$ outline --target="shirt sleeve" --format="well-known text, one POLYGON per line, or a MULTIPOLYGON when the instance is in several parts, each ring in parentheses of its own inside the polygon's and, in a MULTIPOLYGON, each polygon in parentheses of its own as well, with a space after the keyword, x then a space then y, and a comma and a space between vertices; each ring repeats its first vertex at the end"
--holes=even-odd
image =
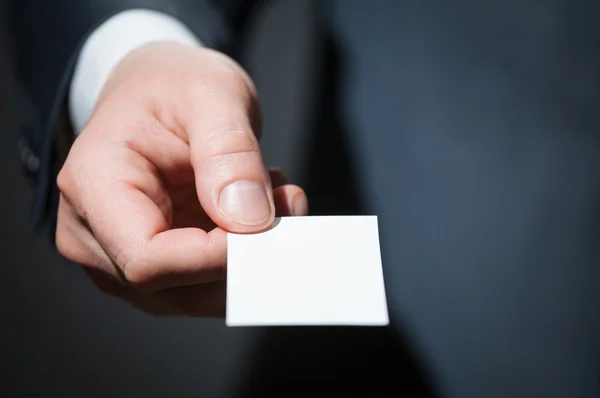
POLYGON ((133 50, 148 43, 162 41, 172 41, 184 44, 199 46, 204 45, 187 26, 177 18, 157 11, 142 9, 131 9, 117 14, 110 18, 93 31, 84 44, 76 62, 72 80, 69 88, 68 107, 70 120, 75 134, 81 133, 92 113, 104 85, 116 65, 129 53, 133 50))

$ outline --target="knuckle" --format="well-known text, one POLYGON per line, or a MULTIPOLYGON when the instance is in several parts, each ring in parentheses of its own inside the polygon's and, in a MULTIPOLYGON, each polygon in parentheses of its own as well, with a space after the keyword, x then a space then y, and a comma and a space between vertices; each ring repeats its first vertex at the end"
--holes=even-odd
POLYGON ((249 110, 254 108, 257 101, 256 95, 248 86, 238 72, 218 70, 192 78, 185 82, 185 87, 182 93, 182 103, 184 107, 188 108, 190 112, 197 113, 197 110, 205 108, 209 104, 231 104, 233 102, 236 106, 239 104, 243 107, 249 110))
POLYGON ((55 244, 58 251, 63 257, 73 261, 75 256, 74 256, 72 244, 71 243, 71 239, 67 231, 63 228, 61 224, 60 218, 57 223, 57 229, 55 235, 55 244))
POLYGON ((257 141, 252 136, 250 131, 246 128, 228 124, 225 120, 216 120, 209 124, 204 147, 207 158, 218 158, 226 155, 241 154, 260 154, 260 148, 257 141))
POLYGON ((141 290, 147 288, 152 281, 152 276, 140 251, 134 252, 127 250, 122 250, 117 256, 115 261, 118 267, 121 271, 121 276, 127 284, 141 290))
POLYGON ((56 248, 60 255, 67 260, 82 267, 87 268, 94 266, 95 262, 90 253, 81 243, 76 236, 74 236, 64 224, 66 223, 60 219, 57 222, 57 227, 54 240, 56 248))
POLYGON ((57 226, 57 230, 55 234, 55 242, 56 248, 60 255, 67 260, 83 267, 89 267, 93 265, 89 253, 81 245, 68 229, 62 226, 57 226))
POLYGON ((255 86, 252 80, 242 67, 225 55, 221 54, 216 54, 206 63, 201 73, 188 75, 185 82, 187 96, 191 97, 193 103, 222 100, 224 97, 233 96, 242 100, 249 106, 256 101, 257 91, 255 86))
POLYGON ((67 163, 65 163, 59 172, 56 179, 57 186, 60 191, 64 193, 68 192, 71 184, 72 178, 70 174, 70 171, 67 163))
POLYGON ((86 183, 89 181, 82 177, 83 170, 86 170, 85 163, 81 163, 78 159, 81 151, 81 146, 76 141, 71 150, 71 151, 58 173, 55 181, 58 189, 66 198, 73 199, 77 196, 81 183, 86 183))
POLYGON ((244 94, 244 96, 251 98, 254 93, 254 87, 252 84, 250 79, 244 73, 239 70, 235 70, 226 68, 222 68, 215 73, 214 78, 214 82, 228 91, 244 94))
POLYGON ((70 222, 66 204, 63 197, 61 196, 59 203, 54 241, 57 250, 61 256, 70 261, 79 264, 82 258, 81 249, 77 238, 73 235, 69 226, 70 222))
POLYGON ((209 51, 207 53, 213 62, 207 63, 212 66, 210 70, 212 77, 221 84, 228 84, 253 91, 255 91, 255 87, 251 79, 242 66, 231 57, 223 53, 216 51, 209 51))

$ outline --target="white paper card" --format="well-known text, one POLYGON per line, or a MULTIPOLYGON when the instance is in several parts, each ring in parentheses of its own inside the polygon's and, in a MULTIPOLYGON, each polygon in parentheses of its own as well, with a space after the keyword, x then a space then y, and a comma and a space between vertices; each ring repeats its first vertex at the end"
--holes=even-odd
POLYGON ((227 304, 226 321, 228 326, 324 325, 346 325, 383 326, 389 323, 379 243, 377 216, 311 216, 279 218, 272 229, 263 233, 246 235, 228 234, 227 304))

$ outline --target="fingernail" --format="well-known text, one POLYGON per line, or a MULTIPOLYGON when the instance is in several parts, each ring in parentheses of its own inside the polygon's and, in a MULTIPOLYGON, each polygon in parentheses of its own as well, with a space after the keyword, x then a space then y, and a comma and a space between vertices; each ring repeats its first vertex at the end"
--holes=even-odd
POLYGON ((273 208, 264 185, 255 181, 238 181, 227 186, 222 190, 219 200, 219 207, 222 213, 233 222, 245 225, 261 225, 265 223, 269 220, 273 208))

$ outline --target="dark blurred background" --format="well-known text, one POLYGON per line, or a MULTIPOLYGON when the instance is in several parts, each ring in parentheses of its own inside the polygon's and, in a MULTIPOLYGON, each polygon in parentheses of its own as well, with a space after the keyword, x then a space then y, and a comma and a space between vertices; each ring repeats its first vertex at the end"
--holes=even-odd
MULTIPOLYGON (((35 236, 30 218, 31 190, 21 173, 17 142, 19 122, 17 99, 6 34, 7 1, 0 0, 1 29, 0 34, 0 179, 3 183, 1 238, 2 265, 0 269, 1 351, 0 396, 56 396, 71 397, 144 396, 258 397, 304 395, 313 392, 323 392, 323 385, 335 388, 336 394, 360 391, 374 397, 388 388, 401 389, 424 385, 399 342, 392 339, 387 329, 300 328, 258 329, 227 329, 222 320, 156 320, 96 291, 77 267, 61 259, 46 236, 35 236)), ((351 170, 336 121, 329 109, 331 93, 318 93, 319 79, 335 78, 334 62, 320 58, 326 44, 316 30, 311 1, 281 0, 260 17, 253 31, 247 53, 247 65, 260 91, 264 118, 264 151, 269 164, 285 167, 294 182, 305 183, 315 213, 350 213, 360 211, 359 202, 352 188, 351 170), (319 154, 311 149, 329 150, 339 159, 317 173, 319 154), (350 198, 343 203, 340 197, 350 198)))

